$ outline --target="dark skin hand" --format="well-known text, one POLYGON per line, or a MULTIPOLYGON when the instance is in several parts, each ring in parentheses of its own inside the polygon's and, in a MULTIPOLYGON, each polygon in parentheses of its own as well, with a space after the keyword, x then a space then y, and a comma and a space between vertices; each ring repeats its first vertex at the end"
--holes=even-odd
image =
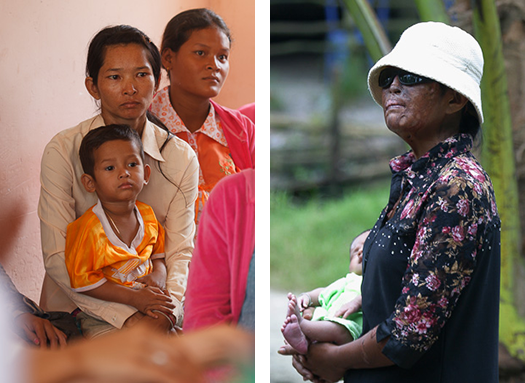
POLYGON ((28 341, 42 348, 48 347, 48 341, 50 348, 55 349, 65 346, 67 342, 67 336, 60 330, 51 324, 48 320, 41 318, 29 313, 20 314, 16 319, 16 323, 18 326, 16 332, 22 337, 28 341))

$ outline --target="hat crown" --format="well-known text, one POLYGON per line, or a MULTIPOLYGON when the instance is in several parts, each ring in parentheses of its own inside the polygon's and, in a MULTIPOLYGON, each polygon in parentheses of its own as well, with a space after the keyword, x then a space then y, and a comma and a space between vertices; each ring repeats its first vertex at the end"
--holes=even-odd
MULTIPOLYGON (((438 22, 425 22, 413 25, 404 31, 394 49, 405 51, 407 54, 407 58, 414 54, 431 56, 433 59, 445 61, 460 70, 467 72, 472 75, 479 86, 483 71, 483 53, 477 41, 468 33, 457 27, 448 25, 438 22)), ((449 66, 444 66, 442 71, 446 72, 449 66)))

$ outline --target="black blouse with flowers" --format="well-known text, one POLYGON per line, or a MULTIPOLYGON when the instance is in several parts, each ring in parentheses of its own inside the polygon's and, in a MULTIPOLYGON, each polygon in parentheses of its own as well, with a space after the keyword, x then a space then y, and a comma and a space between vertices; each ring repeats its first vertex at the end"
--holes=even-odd
POLYGON ((363 299, 363 334, 378 325, 377 341, 389 338, 382 352, 397 364, 392 367, 370 370, 349 370, 345 376, 345 382, 498 382, 498 336, 500 249, 500 222, 490 179, 470 152, 472 140, 470 135, 456 135, 439 144, 419 159, 409 152, 392 160, 390 164, 393 174, 389 201, 365 243, 364 252, 362 295, 363 299))

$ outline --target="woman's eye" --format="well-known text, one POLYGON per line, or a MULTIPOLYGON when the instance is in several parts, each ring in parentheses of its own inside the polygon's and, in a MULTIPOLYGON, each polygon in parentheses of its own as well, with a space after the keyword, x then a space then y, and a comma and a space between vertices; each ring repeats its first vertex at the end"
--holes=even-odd
POLYGON ((120 77, 117 75, 111 75, 107 77, 112 80, 116 80, 120 77))
POLYGON ((146 77, 150 74, 147 72, 139 72, 138 75, 138 77, 146 77))
POLYGON ((200 51, 195 51, 196 54, 200 56, 204 56, 204 51, 198 50, 200 51))
POLYGON ((219 60, 225 62, 223 61, 227 61, 228 57, 227 55, 220 55, 219 58, 219 60))

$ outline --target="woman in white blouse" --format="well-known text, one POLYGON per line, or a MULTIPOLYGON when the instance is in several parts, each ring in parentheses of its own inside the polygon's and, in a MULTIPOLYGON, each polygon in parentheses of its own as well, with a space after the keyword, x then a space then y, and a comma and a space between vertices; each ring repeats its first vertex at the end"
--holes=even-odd
POLYGON ((77 309, 101 320, 85 329, 88 336, 95 336, 142 320, 167 331, 172 329, 171 322, 181 325, 183 315, 182 302, 186 284, 188 267, 193 249, 194 225, 194 203, 197 195, 198 179, 198 162, 194 152, 188 144, 151 122, 148 110, 160 80, 161 58, 157 48, 144 33, 130 26, 120 25, 101 30, 90 43, 87 60, 85 85, 90 94, 100 103, 100 114, 58 134, 48 143, 43 154, 41 168, 41 190, 38 211, 41 223, 42 248, 46 273, 42 291, 41 303, 44 309, 48 310, 73 312, 77 309), (70 287, 68 274, 64 262, 65 237, 67 225, 96 203, 96 196, 85 191, 80 181, 82 170, 78 152, 82 138, 89 130, 108 124, 126 124, 137 130, 142 139, 146 156, 145 162, 152 168, 151 179, 139 196, 139 200, 153 207, 158 220, 164 226, 166 233, 166 287, 175 306, 171 320, 163 316, 157 319, 145 317, 133 307, 117 303, 103 301, 73 292, 70 287))

